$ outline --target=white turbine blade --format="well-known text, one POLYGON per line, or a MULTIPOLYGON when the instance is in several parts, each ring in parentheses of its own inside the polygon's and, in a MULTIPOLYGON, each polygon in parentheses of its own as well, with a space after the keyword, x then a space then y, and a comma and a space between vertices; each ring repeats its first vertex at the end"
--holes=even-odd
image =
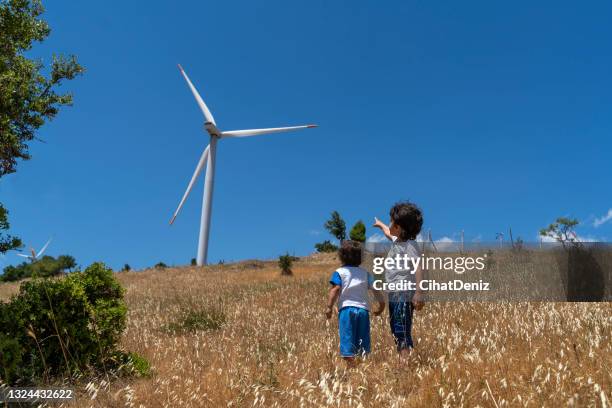
POLYGON ((189 87, 197 102, 205 117, 207 122, 210 122, 216 125, 214 118, 207 106, 194 86, 183 69, 179 63, 178 66, 189 87))
POLYGON ((201 172, 208 159, 209 151, 209 146, 207 146, 204 151, 197 165, 193 175, 185 192, 176 210, 173 215, 172 219, 170 221, 170 225, 172 225, 192 189, 198 176, 201 172))
POLYGON ((42 255, 49 245, 51 243, 52 239, 51 237, 47 242, 42 248, 35 256, 37 258, 38 258, 42 255))
POLYGON ((30 255, 20 254, 19 253, 15 255, 25 258, 30 258, 30 256, 28 256, 30 255))
POLYGON ((221 137, 244 137, 283 132, 317 127, 317 125, 310 124, 312 125, 293 126, 291 127, 269 128, 242 130, 227 131, 221 132, 221 137))

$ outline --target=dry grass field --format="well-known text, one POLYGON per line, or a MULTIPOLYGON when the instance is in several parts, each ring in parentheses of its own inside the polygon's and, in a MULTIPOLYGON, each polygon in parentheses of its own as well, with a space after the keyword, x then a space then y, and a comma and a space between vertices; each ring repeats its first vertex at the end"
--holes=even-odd
MULTIPOLYGON (((431 303, 415 315, 414 331, 417 349, 405 360, 398 359, 388 327, 387 314, 372 320, 372 353, 357 369, 347 370, 338 356, 337 318, 327 322, 323 315, 328 277, 338 264, 334 257, 318 256, 303 259, 294 263, 294 277, 282 277, 275 262, 248 262, 203 268, 173 268, 116 274, 127 290, 128 324, 122 343, 123 348, 143 354, 152 364, 150 378, 126 379, 99 378, 78 386, 79 398, 69 406, 90 407, 199 407, 203 406, 260 407, 328 406, 439 407, 558 407, 562 406, 593 407, 609 406, 612 398, 612 303, 431 303)), ((13 284, 0 285, 0 297, 5 298, 18 287, 13 284)))

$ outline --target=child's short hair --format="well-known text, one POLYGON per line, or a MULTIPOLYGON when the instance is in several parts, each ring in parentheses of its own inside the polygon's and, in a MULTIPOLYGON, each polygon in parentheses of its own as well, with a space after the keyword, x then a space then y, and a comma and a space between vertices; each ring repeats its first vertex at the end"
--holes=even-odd
POLYGON ((402 232, 398 238, 403 241, 408 240, 415 240, 421 230, 423 222, 423 217, 420 208, 413 203, 406 201, 397 203, 390 209, 390 217, 392 222, 400 227, 402 232))
POLYGON ((362 261, 362 250, 361 245, 359 242, 351 240, 346 240, 341 243, 341 246, 338 252, 338 255, 343 266, 360 266, 362 261))

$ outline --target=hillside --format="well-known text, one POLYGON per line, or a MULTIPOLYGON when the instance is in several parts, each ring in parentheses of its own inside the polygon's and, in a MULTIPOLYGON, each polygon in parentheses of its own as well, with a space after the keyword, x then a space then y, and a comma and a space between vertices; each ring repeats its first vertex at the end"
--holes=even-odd
MULTIPOLYGON (((249 261, 203 268, 189 267, 117 273, 118 278, 127 290, 128 326, 122 342, 123 347, 147 356, 154 370, 150 378, 112 381, 108 386, 102 377, 92 382, 88 391, 80 387, 80 399, 72 406, 146 406, 198 407, 203 406, 360 406, 500 406, 601 406, 602 398, 610 400, 612 356, 612 304, 608 303, 430 303, 416 315, 414 331, 417 347, 407 361, 398 360, 388 326, 387 315, 372 319, 372 355, 354 371, 347 371, 338 357, 337 319, 326 322, 323 315, 328 276, 338 266, 334 256, 312 256, 294 263, 294 277, 281 277, 276 262, 249 261)), ((0 288, 0 297, 5 298, 18 287, 14 284, 2 284, 0 288)))

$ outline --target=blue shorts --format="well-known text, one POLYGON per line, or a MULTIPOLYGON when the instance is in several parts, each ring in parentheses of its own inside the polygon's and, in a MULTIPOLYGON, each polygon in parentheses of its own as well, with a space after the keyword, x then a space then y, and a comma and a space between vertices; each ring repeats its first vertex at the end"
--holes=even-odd
POLYGON ((413 304, 409 301, 392 302, 390 298, 389 307, 390 326, 398 351, 405 349, 413 348, 413 341, 411 333, 412 326, 413 304))
POLYGON ((342 357, 353 357, 357 355, 366 354, 370 352, 370 328, 369 313, 367 309, 349 306, 341 309, 338 316, 339 322, 340 352, 342 357))

